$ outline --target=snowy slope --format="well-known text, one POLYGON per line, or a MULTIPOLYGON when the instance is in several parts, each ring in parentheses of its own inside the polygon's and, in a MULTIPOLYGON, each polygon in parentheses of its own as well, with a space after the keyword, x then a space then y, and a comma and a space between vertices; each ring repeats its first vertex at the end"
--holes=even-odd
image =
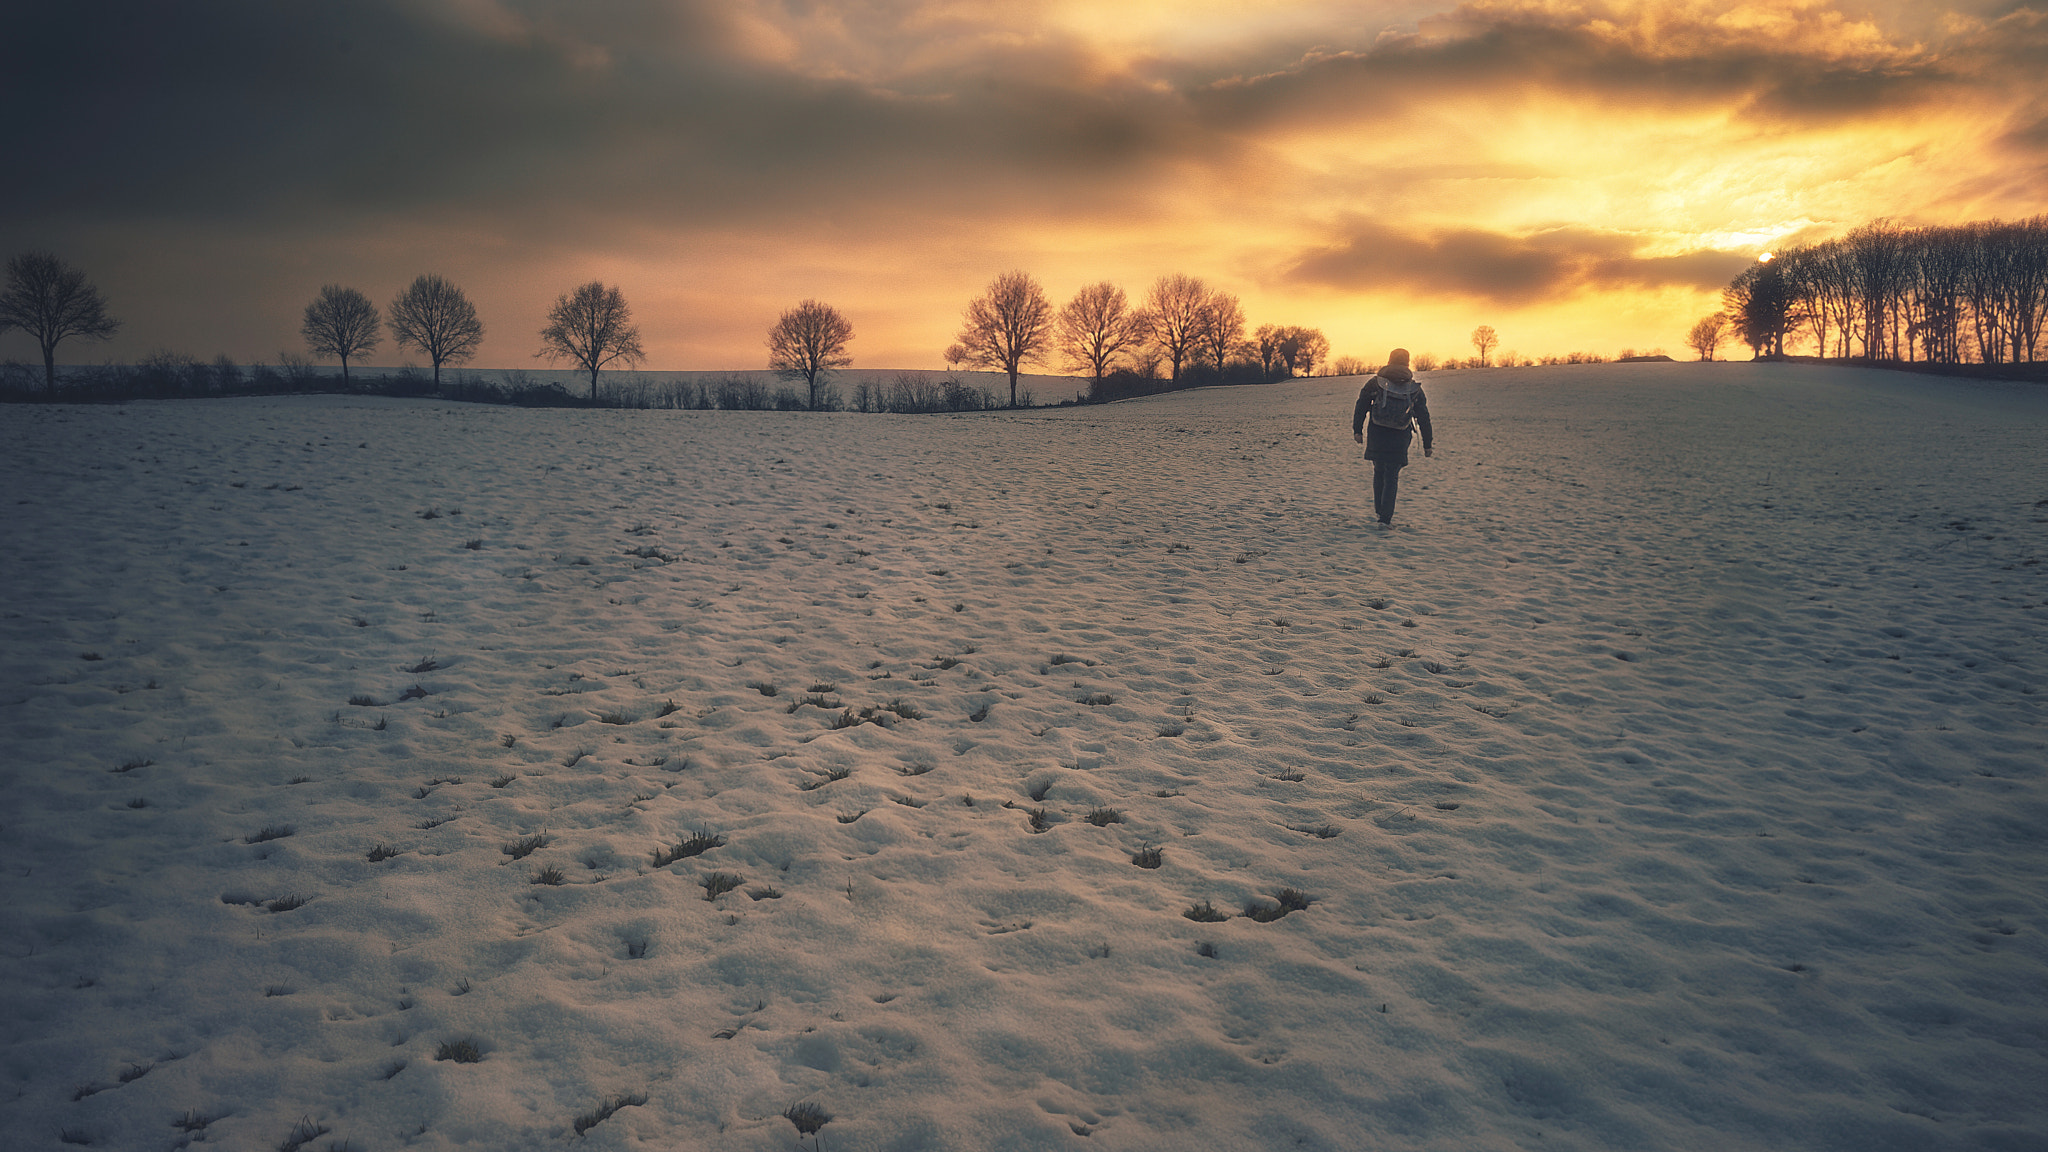
POLYGON ((1778 365, 1664 364, 1464 372, 1427 378, 1440 451, 1408 472, 1396 530, 1374 527, 1348 420, 1356 379, 1199 391, 1098 408, 942 417, 699 412, 547 412, 332 397, 0 409, 8 548, 0 556, 0 1146, 201 1147, 789 1149, 799 1103, 832 1116, 817 1135, 829 1149, 2012 1149, 2048 1147, 2048 745, 2043 710, 2047 393, 2037 388, 1778 365), (656 866, 654 855, 700 832, 723 844, 656 866))

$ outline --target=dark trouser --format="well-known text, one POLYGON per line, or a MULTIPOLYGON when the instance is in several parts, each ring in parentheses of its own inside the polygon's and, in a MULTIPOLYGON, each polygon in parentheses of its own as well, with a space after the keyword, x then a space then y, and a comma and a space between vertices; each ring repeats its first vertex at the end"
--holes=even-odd
POLYGON ((1383 523, 1390 522, 1394 512, 1397 495, 1399 472, 1404 465, 1404 461, 1375 460, 1372 484, 1376 516, 1383 523))

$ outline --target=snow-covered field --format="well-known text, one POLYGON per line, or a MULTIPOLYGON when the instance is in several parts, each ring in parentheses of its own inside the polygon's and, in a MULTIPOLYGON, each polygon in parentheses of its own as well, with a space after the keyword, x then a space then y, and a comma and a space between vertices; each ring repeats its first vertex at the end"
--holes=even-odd
POLYGON ((2048 741, 2044 723, 2048 390, 1777 364, 1660 364, 1467 372, 1426 378, 1441 440, 1407 475, 1395 531, 1375 527, 1348 422, 1356 379, 1203 391, 1097 408, 949 417, 521 410, 329 397, 0 409, 7 548, 0 555, 0 1147, 789 1149, 808 1107, 830 1116, 805 1149, 2036 1149, 2048 1147, 2048 741))

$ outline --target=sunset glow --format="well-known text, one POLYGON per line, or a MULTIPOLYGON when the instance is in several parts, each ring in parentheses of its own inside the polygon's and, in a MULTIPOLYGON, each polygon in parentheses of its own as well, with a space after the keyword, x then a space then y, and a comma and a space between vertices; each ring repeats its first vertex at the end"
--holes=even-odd
MULTIPOLYGON (((802 297, 832 301, 854 321, 857 365, 937 368, 967 299, 997 271, 1027 269, 1058 299, 1102 278, 1139 292, 1158 275, 1185 271, 1240 296, 1252 321, 1320 326, 1338 353, 1374 358, 1394 343, 1456 356, 1475 323, 1492 324, 1508 353, 1670 347, 1759 252, 1839 234, 1876 217, 1936 225, 2044 211, 2048 16, 2006 4, 1659 3, 1491 0, 1453 6, 1407 3, 935 3, 630 3, 603 8, 483 1, 308 12, 294 6, 167 19, 141 4, 127 21, 49 8, 13 39, 34 46, 6 80, 16 107, 76 84, 104 94, 8 127, 15 154, 43 158, 0 192, 0 249, 51 249, 92 272, 126 326, 118 340, 73 355, 130 360, 161 348, 255 362, 296 346, 296 314, 323 283, 352 284, 381 302, 424 270, 465 285, 489 329, 477 366, 529 365, 548 302, 591 277, 619 284, 637 311, 652 368, 759 368, 767 324, 802 297)), ((32 348, 10 334, 0 355, 28 359, 32 348)))

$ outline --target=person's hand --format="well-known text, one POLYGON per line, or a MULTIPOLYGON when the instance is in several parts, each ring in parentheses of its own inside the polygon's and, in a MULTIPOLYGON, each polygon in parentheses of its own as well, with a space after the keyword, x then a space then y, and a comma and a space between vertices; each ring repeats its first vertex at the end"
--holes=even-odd
POLYGON ((1357 443, 1364 444, 1364 436, 1362 431, 1356 431, 1354 434, 1354 441, 1357 443))
POLYGON ((1433 448, 1425 445, 1424 452, 1425 459, 1433 456, 1433 448))

